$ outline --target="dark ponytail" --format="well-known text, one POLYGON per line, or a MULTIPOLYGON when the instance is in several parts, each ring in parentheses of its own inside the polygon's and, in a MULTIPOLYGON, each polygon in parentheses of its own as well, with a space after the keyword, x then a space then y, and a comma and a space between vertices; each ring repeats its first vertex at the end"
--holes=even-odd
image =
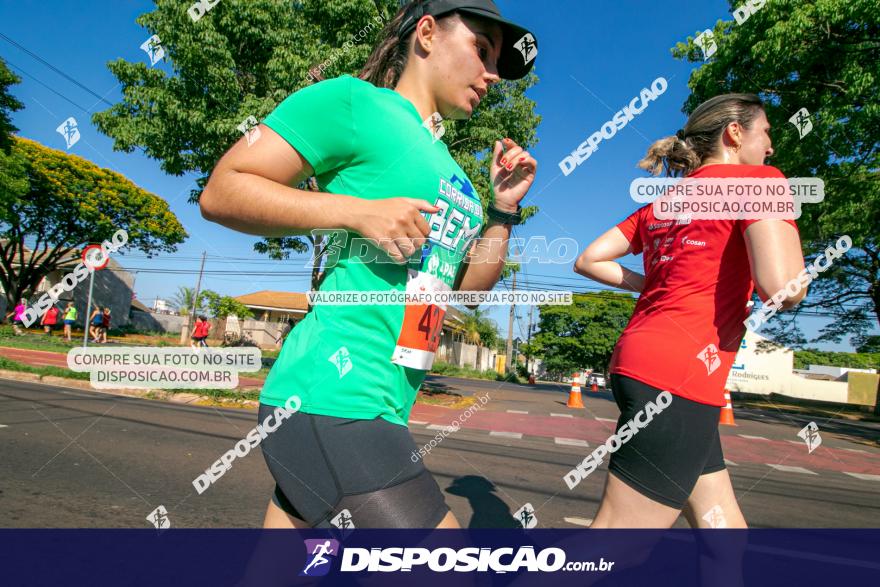
MULTIPOLYGON (((399 32, 407 14, 420 5, 427 4, 428 0, 414 0, 403 5, 394 18, 387 22, 380 35, 380 41, 376 46, 359 74, 359 78, 369 82, 378 87, 393 89, 398 83, 408 62, 410 43, 414 31, 401 38, 399 32)), ((437 18, 438 24, 442 22, 450 14, 437 18)))
POLYGON ((729 124, 738 122, 748 129, 763 109, 763 104, 758 96, 751 94, 724 94, 712 98, 698 106, 690 116, 684 128, 675 135, 658 140, 650 146, 646 155, 637 165, 656 176, 665 170, 667 176, 687 176, 701 166, 703 160, 714 154, 717 147, 717 141, 729 124))

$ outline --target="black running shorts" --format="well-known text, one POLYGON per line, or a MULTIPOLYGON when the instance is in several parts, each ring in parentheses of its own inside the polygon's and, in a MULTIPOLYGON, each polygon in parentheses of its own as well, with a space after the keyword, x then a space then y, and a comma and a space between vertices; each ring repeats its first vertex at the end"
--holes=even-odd
MULTIPOLYGON (((439 486, 418 458, 415 444, 407 428, 387 421, 379 417, 371 420, 339 418, 296 412, 263 440, 261 446, 268 467, 276 482, 273 500, 284 511, 314 527, 327 528, 340 525, 340 516, 356 528, 434 528, 444 519, 449 510, 439 486)), ((263 422, 276 408, 261 403, 258 421, 263 422)))
MULTIPOLYGON (((682 509, 700 476, 725 469, 718 427, 721 408, 696 402, 674 395, 669 404, 616 451, 609 460, 609 472, 646 497, 673 508, 682 509)), ((648 402, 655 402, 662 390, 625 376, 612 374, 611 379, 613 395, 621 411, 617 426, 618 430, 645 408, 648 402)))

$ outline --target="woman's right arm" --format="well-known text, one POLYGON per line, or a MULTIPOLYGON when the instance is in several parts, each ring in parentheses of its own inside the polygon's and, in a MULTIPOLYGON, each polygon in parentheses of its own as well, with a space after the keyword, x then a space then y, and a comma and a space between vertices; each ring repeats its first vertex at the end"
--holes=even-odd
POLYGON ((347 229, 378 242, 395 261, 402 262, 425 242, 430 227, 420 212, 434 213, 439 210, 422 200, 411 198, 393 198, 378 200, 367 200, 353 196, 305 191, 293 187, 315 173, 310 165, 289 143, 267 126, 260 125, 260 139, 249 145, 243 136, 218 162, 200 198, 200 208, 204 218, 244 233, 268 237, 279 237, 305 233, 313 229, 347 229))
POLYGON ((804 268, 804 262, 799 234, 792 225, 782 220, 769 219, 756 222, 748 226, 743 233, 754 283, 760 299, 765 302, 771 297, 778 301, 782 309, 788 309, 798 304, 806 296, 807 288, 803 286, 794 297, 786 291, 786 284, 792 280, 797 280, 798 275, 804 268))
POLYGON ((749 262, 755 287, 762 302, 766 303, 772 295, 784 311, 795 306, 807 295, 807 287, 801 287, 797 294, 792 296, 786 291, 785 286, 791 280, 797 281, 798 274, 804 269, 804 257, 801 251, 801 240, 796 228, 782 220, 761 220, 750 225, 743 234, 749 256, 749 262))
POLYGON ((644 276, 619 264, 616 260, 632 252, 630 242, 619 228, 615 226, 595 240, 584 250, 576 261, 574 267, 575 272, 606 285, 640 293, 644 286, 644 276))

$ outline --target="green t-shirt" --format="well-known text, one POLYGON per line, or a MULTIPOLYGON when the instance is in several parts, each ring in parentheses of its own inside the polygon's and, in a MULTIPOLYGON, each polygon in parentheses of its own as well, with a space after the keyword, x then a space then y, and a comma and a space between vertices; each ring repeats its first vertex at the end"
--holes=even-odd
MULTIPOLYGON (((451 289, 470 244, 482 233, 483 215, 480 199, 466 174, 450 155, 445 144, 434 137, 411 102, 399 94, 347 75, 302 89, 286 99, 263 122, 281 136, 311 164, 322 191, 375 200, 396 197, 421 198, 442 209, 434 215, 424 214, 431 228, 428 243, 408 266, 392 263, 384 251, 354 233, 334 232, 320 291, 418 291, 421 287, 440 292, 451 289)), ((406 425, 417 392, 432 362, 442 328, 445 306, 389 305, 316 305, 289 335, 264 385, 260 400, 267 405, 280 406, 293 394, 302 399, 302 412, 346 418, 371 419, 379 416, 395 424, 406 425)))
POLYGON ((64 315, 64 320, 68 320, 75 321, 77 316, 77 311, 75 307, 72 307, 67 310, 66 311, 64 315))

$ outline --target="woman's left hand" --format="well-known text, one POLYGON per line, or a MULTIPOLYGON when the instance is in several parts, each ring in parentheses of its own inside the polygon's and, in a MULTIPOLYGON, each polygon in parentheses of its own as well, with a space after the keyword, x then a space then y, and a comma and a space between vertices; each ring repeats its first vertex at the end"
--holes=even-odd
POLYGON ((534 180, 537 168, 537 161, 512 140, 506 138, 501 141, 496 141, 490 172, 494 194, 495 207, 504 211, 515 212, 518 205, 530 188, 534 180))

